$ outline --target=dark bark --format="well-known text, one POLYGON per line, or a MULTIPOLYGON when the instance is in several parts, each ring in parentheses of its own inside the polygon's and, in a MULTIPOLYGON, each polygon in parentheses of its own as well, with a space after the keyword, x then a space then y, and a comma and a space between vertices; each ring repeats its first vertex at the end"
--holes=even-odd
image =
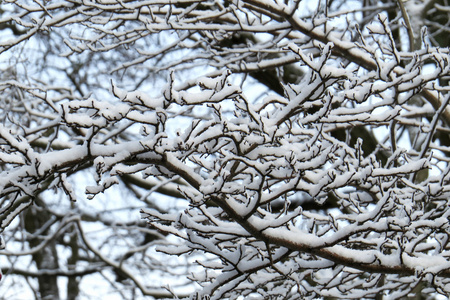
MULTIPOLYGON (((36 247, 42 243, 44 237, 49 235, 50 228, 43 228, 51 218, 49 211, 45 207, 44 203, 39 197, 35 201, 35 205, 32 205, 26 212, 24 217, 25 223, 25 228, 28 233, 30 233, 30 237, 28 240, 30 247, 36 247)), ((33 260, 35 263, 38 270, 49 270, 58 269, 58 258, 56 248, 56 241, 52 240, 41 249, 33 254, 33 260)), ((49 299, 56 300, 60 299, 57 281, 57 276, 53 275, 44 275, 37 278, 39 286, 40 299, 49 299)))

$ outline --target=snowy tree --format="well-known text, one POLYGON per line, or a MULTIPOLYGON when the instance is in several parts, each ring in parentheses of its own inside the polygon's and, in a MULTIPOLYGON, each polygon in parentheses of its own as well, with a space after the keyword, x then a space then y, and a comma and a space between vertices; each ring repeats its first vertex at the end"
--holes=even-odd
POLYGON ((0 227, 7 248, 2 252, 3 282, 0 295, 7 300, 26 290, 38 299, 96 299, 96 293, 130 299, 142 297, 208 299, 308 299, 327 298, 426 299, 450 293, 449 228, 450 169, 449 48, 449 11, 446 1, 383 1, 173 0, 5 0, 0 2, 0 94, 2 122, 0 126, 0 227))

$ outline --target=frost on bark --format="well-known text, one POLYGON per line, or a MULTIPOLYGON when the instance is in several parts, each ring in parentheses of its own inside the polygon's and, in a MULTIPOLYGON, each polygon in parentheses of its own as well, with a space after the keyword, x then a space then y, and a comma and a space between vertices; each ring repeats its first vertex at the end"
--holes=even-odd
POLYGON ((7 243, 7 268, 5 278, 38 278, 38 282, 14 280, 10 288, 28 287, 34 291, 57 294, 44 284, 58 276, 67 278, 68 299, 87 294, 85 287, 101 277, 109 292, 128 300, 147 295, 157 298, 236 299, 241 296, 268 299, 366 298, 395 299, 450 293, 449 230, 449 90, 446 83, 449 73, 449 54, 440 32, 449 27, 442 21, 448 10, 440 1, 416 2, 362 1, 350 6, 346 1, 319 2, 314 7, 304 1, 134 1, 130 0, 78 1, 22 1, 3 1, 0 18, 1 40, 0 111, 3 121, 0 125, 0 226, 7 243), (419 29, 413 18, 430 27, 419 29))

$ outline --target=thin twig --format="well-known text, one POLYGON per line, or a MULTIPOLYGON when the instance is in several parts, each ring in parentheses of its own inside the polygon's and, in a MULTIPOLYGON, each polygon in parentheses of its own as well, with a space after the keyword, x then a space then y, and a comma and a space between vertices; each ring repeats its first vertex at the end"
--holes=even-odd
POLYGON ((399 6, 407 29, 409 40, 410 49, 408 50, 412 51, 416 50, 415 47, 415 41, 414 32, 413 32, 409 16, 403 3, 403 0, 397 0, 397 2, 399 6))

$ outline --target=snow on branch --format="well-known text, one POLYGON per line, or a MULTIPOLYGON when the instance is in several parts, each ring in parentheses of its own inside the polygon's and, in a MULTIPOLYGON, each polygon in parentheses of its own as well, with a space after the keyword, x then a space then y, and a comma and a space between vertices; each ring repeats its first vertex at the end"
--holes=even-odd
POLYGON ((127 277, 146 296, 154 291, 122 264, 135 253, 153 248, 168 255, 194 255, 199 258, 189 264, 189 279, 200 286, 194 297, 216 299, 245 297, 311 299, 319 297, 368 298, 381 293, 397 299, 410 293, 421 283, 428 294, 449 292, 449 164, 450 142, 448 138, 450 119, 448 88, 444 83, 450 72, 448 49, 424 46, 415 52, 401 49, 393 21, 381 13, 355 25, 359 18, 352 11, 327 13, 319 7, 312 15, 301 15, 301 1, 65 1, 43 4, 38 1, 11 1, 0 22, 20 27, 18 36, 0 42, 0 54, 9 55, 32 37, 47 41, 46 62, 36 76, 28 76, 21 66, 31 66, 24 60, 14 70, 0 75, 0 84, 3 122, 0 126, 0 223, 2 231, 46 190, 62 191, 75 204, 79 188, 91 199, 121 185, 141 201, 141 215, 158 234, 159 238, 135 247, 116 261, 104 254, 86 236, 79 217, 75 224, 85 248, 102 262, 127 277), (147 199, 153 192, 187 200, 186 207, 162 209, 147 199), (73 184, 71 175, 88 173, 93 182, 80 187, 73 184), (47 57, 53 51, 61 65, 52 65, 47 57), (336 18, 347 13, 347 21, 336 18))

